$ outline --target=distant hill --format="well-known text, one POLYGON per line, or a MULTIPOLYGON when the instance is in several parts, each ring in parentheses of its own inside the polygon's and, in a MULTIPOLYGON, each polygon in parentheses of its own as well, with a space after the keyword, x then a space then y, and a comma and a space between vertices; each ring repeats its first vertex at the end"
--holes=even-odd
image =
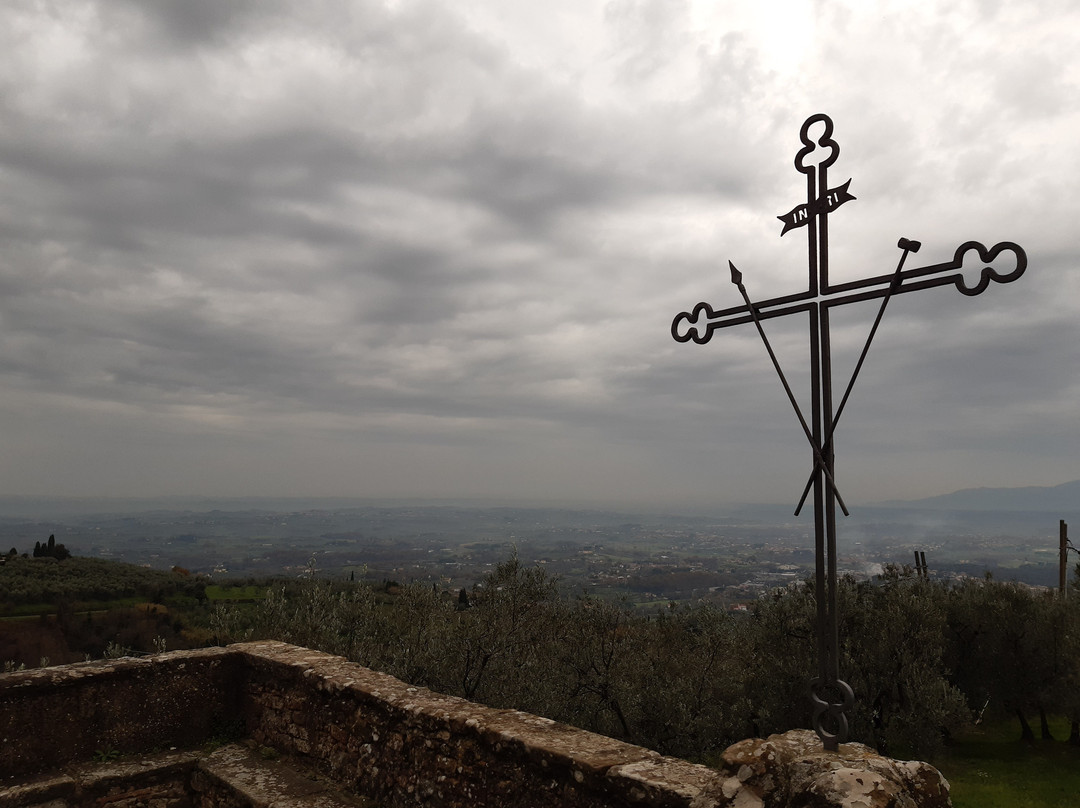
POLYGON ((916 500, 892 501, 880 503, 881 506, 957 511, 1041 511, 1080 512, 1080 479, 1054 486, 1033 486, 1010 488, 977 488, 960 490, 949 494, 916 500))

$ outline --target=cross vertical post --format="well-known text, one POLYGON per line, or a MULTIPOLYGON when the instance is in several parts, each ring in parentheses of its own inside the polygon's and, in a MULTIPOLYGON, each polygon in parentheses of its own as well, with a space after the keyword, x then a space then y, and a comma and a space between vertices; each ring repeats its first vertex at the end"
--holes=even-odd
POLYGON ((754 322, 813 451, 814 468, 795 512, 797 516, 808 493, 813 492, 815 535, 815 586, 818 668, 808 687, 813 709, 813 726, 826 750, 836 751, 849 735, 847 713, 855 703, 851 687, 840 679, 836 505, 848 513, 835 482, 834 432, 890 298, 895 294, 950 285, 967 297, 983 293, 992 281, 1005 284, 1019 278, 1027 268, 1026 252, 1014 242, 1001 242, 990 248, 971 240, 958 247, 950 261, 904 270, 907 256, 920 250, 921 243, 901 237, 897 245, 903 252, 894 272, 838 284, 830 283, 828 214, 855 198, 847 191, 851 181, 829 189, 828 169, 839 157, 839 146, 833 139, 833 122, 826 114, 816 114, 805 120, 800 131, 801 149, 795 157, 795 168, 806 177, 806 201, 778 218, 784 224, 781 236, 793 229, 807 227, 808 261, 808 289, 753 304, 744 285, 742 273, 730 261, 731 277, 745 303, 716 311, 705 301, 675 317, 670 330, 675 341, 706 344, 717 329, 754 322), (834 306, 880 298, 881 305, 838 407, 834 413, 830 329, 830 311, 834 306), (770 318, 806 312, 809 319, 811 425, 805 418, 769 342, 763 323, 770 318), (964 276, 972 254, 979 260, 975 279, 964 276), (1013 256, 1014 264, 1003 272, 998 264, 1003 253, 1013 256))
MULTIPOLYGON (((813 474, 815 529, 815 572, 818 672, 810 684, 810 696, 814 706, 813 726, 827 749, 834 751, 846 738, 848 730, 846 712, 853 700, 851 689, 839 677, 839 640, 837 606, 836 516, 836 486, 826 486, 826 480, 835 480, 835 455, 831 438, 833 409, 830 326, 829 309, 814 300, 810 309, 811 412, 814 446, 820 447, 813 474)), ((829 243, 828 220, 830 200, 838 198, 838 192, 829 192, 828 168, 839 156, 839 147, 832 139, 832 122, 826 115, 810 116, 802 126, 800 137, 804 147, 796 157, 795 166, 806 178, 807 197, 804 216, 808 222, 808 289, 814 297, 829 289, 829 243), (823 131, 817 140, 811 139, 811 130, 821 125, 823 131)))

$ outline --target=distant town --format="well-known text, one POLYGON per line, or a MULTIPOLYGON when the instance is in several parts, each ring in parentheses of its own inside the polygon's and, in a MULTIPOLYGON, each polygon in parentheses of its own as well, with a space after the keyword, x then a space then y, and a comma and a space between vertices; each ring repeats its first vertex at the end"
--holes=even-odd
MULTIPOLYGON (((814 575, 813 518, 792 516, 789 508, 774 506, 739 506, 699 515, 645 514, 600 510, 463 506, 431 504, 295 507, 303 502, 222 503, 210 510, 156 508, 151 510, 78 513, 69 507, 55 519, 27 513, 0 517, 0 547, 25 548, 53 536, 74 555, 113 559, 159 569, 178 568, 215 579, 256 579, 282 575, 362 579, 402 583, 424 581, 445 590, 473 587, 498 563, 514 554, 525 564, 541 566, 558 579, 565 594, 587 593, 627 599, 635 603, 711 601, 734 608, 773 589, 814 575)), ((1038 586, 1058 585, 1058 513, 1031 511, 955 511, 894 506, 862 508, 840 524, 839 557, 841 572, 863 580, 881 572, 885 565, 914 565, 915 551, 925 553, 932 578, 993 577, 1038 586)))

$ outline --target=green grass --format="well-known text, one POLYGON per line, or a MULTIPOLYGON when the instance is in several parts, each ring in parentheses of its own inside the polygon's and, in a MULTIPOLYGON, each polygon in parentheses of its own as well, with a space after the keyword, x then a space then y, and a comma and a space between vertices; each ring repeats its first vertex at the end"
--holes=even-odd
MULTIPOLYGON (((100 600, 75 601, 71 605, 71 612, 76 615, 81 615, 88 611, 98 613, 118 608, 131 607, 147 602, 146 597, 132 596, 128 597, 100 600)), ((4 607, 0 620, 26 620, 46 615, 54 615, 58 612, 56 603, 43 602, 39 603, 8 605, 4 607)))
MULTIPOLYGON (((1014 720, 975 727, 959 735, 935 764, 950 783, 954 808, 1072 808, 1080 803, 1080 748, 1066 743, 1069 733, 1068 723, 1063 720, 1051 720, 1051 729, 1056 741, 1037 741, 1033 744, 1020 743, 1019 723, 1014 720)), ((1036 717, 1033 726, 1039 733, 1036 717)))
POLYGON ((9 605, 5 607, 2 619, 27 619, 40 616, 42 614, 55 614, 57 606, 53 603, 34 603, 32 604, 21 604, 17 606, 13 606, 9 605))
POLYGON ((244 586, 232 586, 208 585, 205 589, 206 597, 211 601, 247 601, 265 599, 269 587, 252 585, 244 586))

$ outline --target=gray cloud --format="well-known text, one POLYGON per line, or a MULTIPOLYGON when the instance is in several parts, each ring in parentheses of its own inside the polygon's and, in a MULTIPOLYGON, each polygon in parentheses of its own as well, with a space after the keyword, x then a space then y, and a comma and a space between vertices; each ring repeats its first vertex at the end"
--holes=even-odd
MULTIPOLYGON (((0 447, 11 461, 2 481, 13 493, 278 493, 702 501, 737 498, 785 501, 807 473, 808 447, 753 330, 723 332, 708 346, 676 345, 667 333, 672 316, 704 299, 720 307, 739 303, 725 266, 735 260, 759 300, 804 283, 806 245, 801 231, 780 238, 777 217, 805 193, 792 163, 802 119, 819 109, 833 114, 843 152, 833 172, 859 199, 833 216, 833 267, 838 279, 890 271, 899 235, 923 240, 920 262, 945 261, 963 240, 1022 242, 1032 262, 1027 277, 971 300, 945 288, 894 300, 837 438, 852 500, 939 493, 951 486, 1053 483, 1075 478, 1077 244, 1071 225, 1075 179, 1076 11, 1049 2, 1022 9, 985 3, 879 18, 857 7, 829 3, 815 10, 812 38, 784 40, 785 26, 765 25, 752 3, 711 17, 693 3, 555 3, 541 19, 480 0, 454 9, 428 2, 71 3, 62 15, 28 2, 4 10, 0 169, 0 447)), ((845 379, 876 309, 868 304, 836 317, 837 376, 845 379)), ((770 323, 769 331, 800 395, 806 384, 804 323, 770 323)))

